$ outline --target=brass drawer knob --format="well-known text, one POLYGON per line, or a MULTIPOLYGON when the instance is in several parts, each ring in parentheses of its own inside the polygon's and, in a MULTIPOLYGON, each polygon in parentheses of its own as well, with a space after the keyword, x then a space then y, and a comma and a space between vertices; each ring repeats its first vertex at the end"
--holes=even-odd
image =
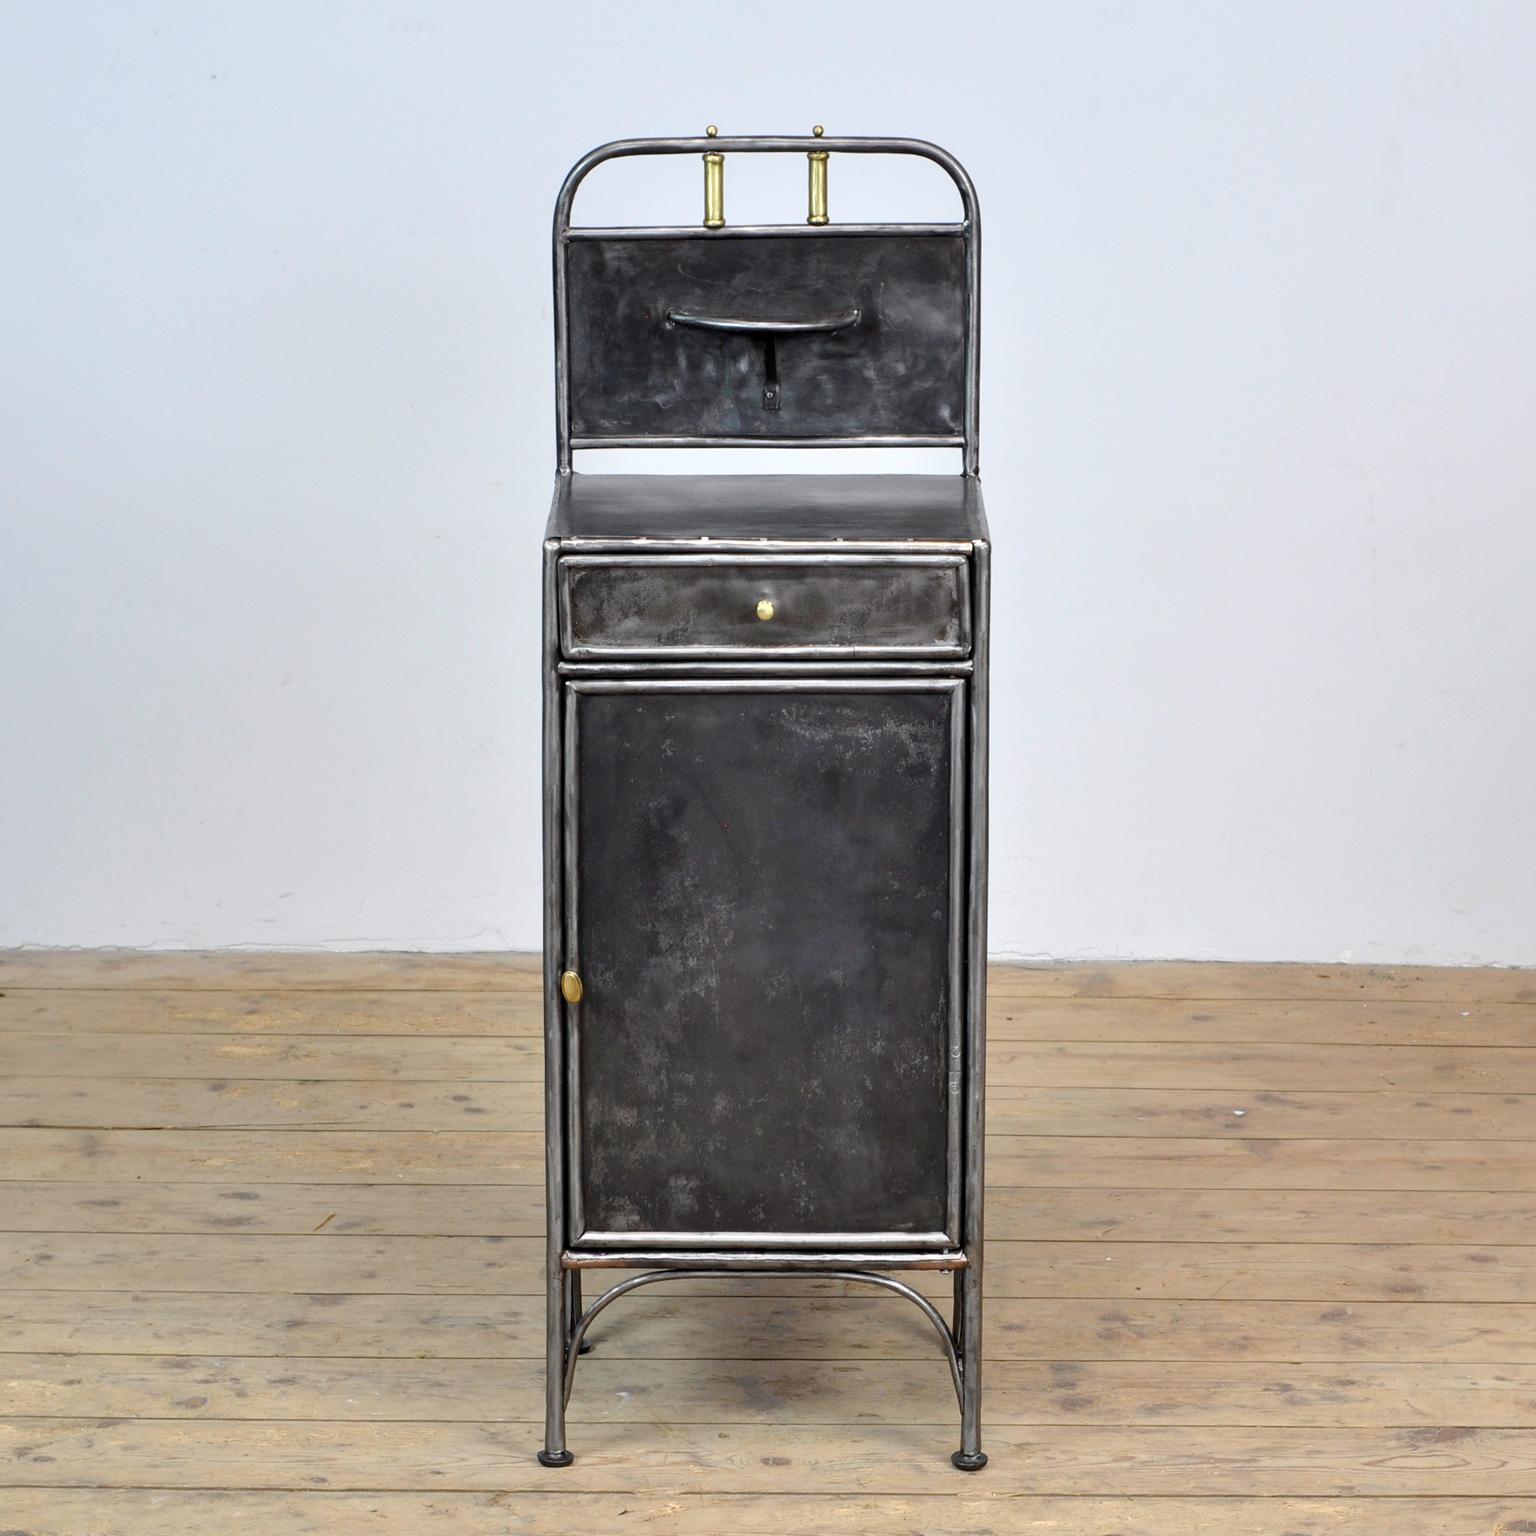
POLYGON ((562 973, 560 980, 560 991, 565 1001, 571 1004, 580 1003, 584 994, 583 984, 579 975, 571 970, 567 970, 562 973))
POLYGON ((763 598, 758 601, 755 611, 757 618, 761 621, 770 621, 774 618, 776 610, 774 602, 768 598, 763 598))

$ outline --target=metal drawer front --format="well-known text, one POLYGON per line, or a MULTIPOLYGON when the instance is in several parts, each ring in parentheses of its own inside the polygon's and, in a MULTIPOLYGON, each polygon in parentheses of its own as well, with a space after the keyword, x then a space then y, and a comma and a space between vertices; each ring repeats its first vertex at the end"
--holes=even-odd
POLYGON ((560 562, 562 651, 567 658, 740 656, 761 653, 795 656, 831 655, 960 658, 970 654, 970 593, 964 556, 838 555, 742 555, 574 556, 560 562))

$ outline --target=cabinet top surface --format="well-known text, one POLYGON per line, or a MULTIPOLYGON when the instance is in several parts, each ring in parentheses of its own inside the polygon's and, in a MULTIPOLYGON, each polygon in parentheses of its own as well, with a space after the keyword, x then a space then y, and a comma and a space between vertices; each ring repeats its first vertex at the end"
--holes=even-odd
POLYGON ((843 475, 763 475, 573 474, 558 476, 546 537, 564 540, 726 540, 956 543, 986 541, 988 534, 980 484, 974 476, 917 474, 843 475))

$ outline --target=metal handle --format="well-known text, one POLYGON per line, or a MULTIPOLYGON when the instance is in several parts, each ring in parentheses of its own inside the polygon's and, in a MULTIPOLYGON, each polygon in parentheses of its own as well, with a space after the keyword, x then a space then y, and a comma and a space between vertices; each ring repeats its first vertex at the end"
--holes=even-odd
POLYGON ((717 316, 669 310, 666 317, 669 323, 698 330, 755 335, 830 334, 850 328, 860 322, 861 310, 854 308, 839 314, 803 320, 717 316))
POLYGON ((836 333, 850 328, 859 322, 861 311, 856 308, 839 314, 804 320, 772 319, 707 315, 671 310, 665 315, 669 324, 716 333, 746 335, 759 339, 763 344, 765 376, 763 404, 766 411, 779 411, 782 397, 778 371, 776 341, 782 336, 836 333))

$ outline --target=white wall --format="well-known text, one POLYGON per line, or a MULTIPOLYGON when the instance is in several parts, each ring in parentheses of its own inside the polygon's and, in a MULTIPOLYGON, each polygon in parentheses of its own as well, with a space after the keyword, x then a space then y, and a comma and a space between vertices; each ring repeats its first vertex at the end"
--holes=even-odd
MULTIPOLYGON (((837 5, 236 4, 124 2, 0 7, 0 690, 0 944, 531 947, 537 943, 536 552, 552 474, 547 222, 558 180, 580 151, 612 136, 702 129, 911 133, 943 141, 971 166, 986 216, 983 464, 998 551, 993 944, 1004 954, 1536 962, 1536 429, 1536 7, 1511 3, 837 5)), ((587 215, 695 218, 697 166, 593 182, 587 215)), ((833 215, 930 213, 935 191, 833 161, 833 215)), ((799 217, 803 166, 731 168, 731 213, 799 217)))

